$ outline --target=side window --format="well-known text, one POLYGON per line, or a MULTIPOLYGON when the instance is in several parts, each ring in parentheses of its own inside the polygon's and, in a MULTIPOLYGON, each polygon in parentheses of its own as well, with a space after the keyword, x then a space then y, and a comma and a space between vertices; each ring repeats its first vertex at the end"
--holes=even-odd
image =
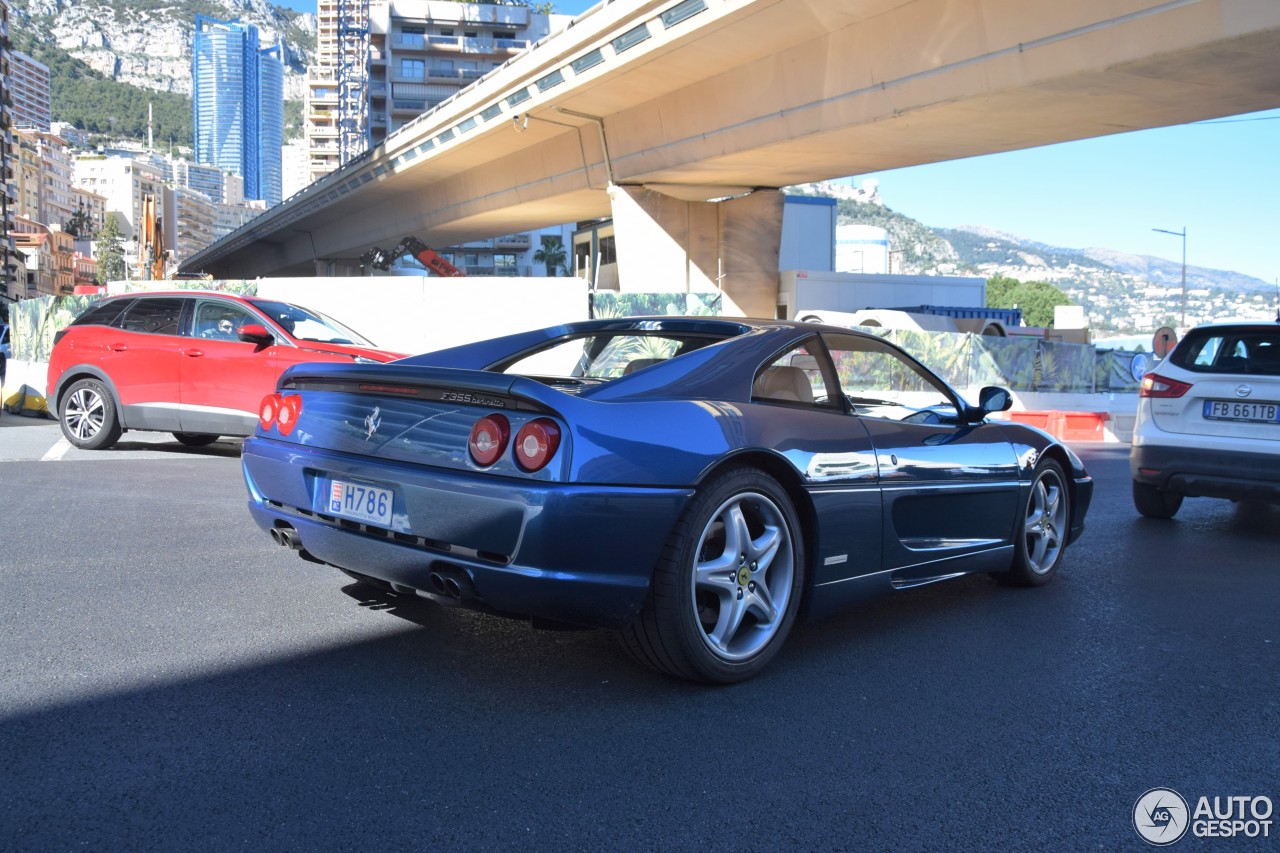
POLYGON ((161 297, 157 298, 140 298, 134 302, 115 325, 127 331, 171 335, 178 335, 183 303, 183 299, 179 297, 161 297))
POLYGON ((857 415, 921 423, 939 423, 954 422, 958 414, 952 396, 938 380, 897 349, 878 338, 824 333, 824 340, 831 354, 841 389, 853 412, 857 415))
POLYGON ((261 321, 234 303, 211 300, 202 300, 197 304, 193 326, 194 337, 216 340, 236 341, 239 330, 243 325, 250 323, 261 323, 261 321))
POLYGON ((119 320, 123 312, 136 300, 130 299, 118 299, 116 300, 106 300, 94 304, 74 321, 73 325, 90 325, 119 326, 119 320))
POLYGON ((821 343, 815 337, 785 353, 768 364, 757 374, 752 387, 752 400, 824 408, 840 409, 839 396, 828 392, 834 384, 833 378, 824 374, 822 366, 826 359, 821 353, 821 343))

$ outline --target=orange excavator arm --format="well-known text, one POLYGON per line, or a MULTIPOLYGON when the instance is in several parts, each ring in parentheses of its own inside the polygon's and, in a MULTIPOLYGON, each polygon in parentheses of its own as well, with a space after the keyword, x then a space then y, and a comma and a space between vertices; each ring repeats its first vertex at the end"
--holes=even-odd
POLYGON ((411 254, 426 268, 437 275, 449 277, 463 276, 465 274, 416 237, 410 236, 403 239, 391 250, 377 248, 371 249, 363 254, 360 259, 361 265, 367 265, 380 270, 387 270, 395 260, 407 254, 411 254))

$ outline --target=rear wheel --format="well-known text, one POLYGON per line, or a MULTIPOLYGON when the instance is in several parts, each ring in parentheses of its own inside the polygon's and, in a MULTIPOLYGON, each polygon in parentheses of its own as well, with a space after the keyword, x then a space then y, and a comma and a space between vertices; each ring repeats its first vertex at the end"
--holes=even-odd
POLYGON ((1024 501, 1011 569, 1002 579, 1019 586, 1039 586, 1048 582, 1055 575, 1066 546, 1070 513, 1070 499, 1065 476, 1059 464, 1051 459, 1046 459, 1038 467, 1024 501))
POLYGON ((201 447, 209 445, 217 441, 221 436, 214 434, 202 434, 192 433, 176 432, 172 434, 181 444, 191 447, 201 447))
POLYGON ((724 473, 698 492, 673 531, 654 574, 650 595, 641 614, 623 632, 624 645, 641 662, 678 677, 714 683, 731 683, 756 675, 778 652, 797 616, 805 574, 805 553, 797 517, 785 490, 769 476, 748 468, 724 473))
POLYGON ((117 414, 116 405, 110 393, 102 382, 96 379, 83 379, 74 383, 63 396, 60 408, 61 431, 70 443, 79 448, 96 450, 107 448, 116 442, 123 431, 117 414))
POLYGON ((1166 490, 1162 490, 1153 485, 1134 480, 1132 484, 1132 491, 1133 503, 1140 514, 1146 517, 1160 519, 1168 519, 1173 517, 1180 508, 1183 502, 1183 495, 1166 490))

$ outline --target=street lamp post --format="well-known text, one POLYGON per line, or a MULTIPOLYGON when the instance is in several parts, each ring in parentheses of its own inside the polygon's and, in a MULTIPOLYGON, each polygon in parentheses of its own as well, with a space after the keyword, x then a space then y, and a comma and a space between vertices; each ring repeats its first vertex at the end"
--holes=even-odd
POLYGON ((1187 296, 1186 285, 1186 228, 1184 225, 1181 231, 1175 231, 1153 227, 1152 231, 1178 236, 1182 239, 1182 251, 1181 284, 1182 293, 1181 298, 1181 315, 1180 328, 1186 329, 1186 300, 1187 296))

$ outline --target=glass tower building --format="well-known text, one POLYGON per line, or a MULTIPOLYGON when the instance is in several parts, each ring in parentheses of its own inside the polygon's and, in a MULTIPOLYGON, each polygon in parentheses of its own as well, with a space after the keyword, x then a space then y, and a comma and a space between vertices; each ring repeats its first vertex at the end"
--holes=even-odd
POLYGON ((281 202, 283 129, 283 67, 281 46, 260 49, 256 26, 197 15, 192 53, 193 121, 196 161, 228 170, 244 178, 245 198, 265 200, 269 206, 281 202))

